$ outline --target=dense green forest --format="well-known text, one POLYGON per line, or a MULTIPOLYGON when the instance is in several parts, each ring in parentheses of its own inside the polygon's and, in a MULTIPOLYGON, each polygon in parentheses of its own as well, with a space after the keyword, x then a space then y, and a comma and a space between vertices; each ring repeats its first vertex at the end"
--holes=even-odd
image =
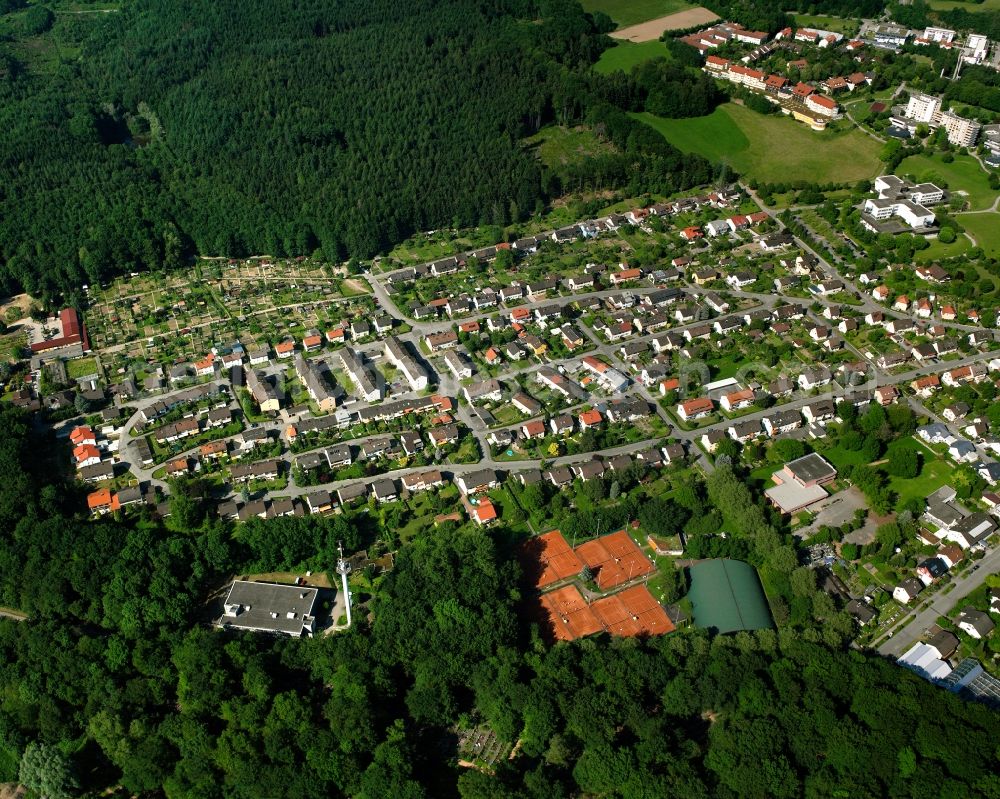
MULTIPOLYGON (((389 0, 196 2, 135 0, 116 13, 89 15, 86 34, 78 30, 79 57, 61 57, 45 71, 19 60, 18 37, 35 42, 19 25, 11 25, 0 78, 0 209, 0 289, 19 284, 40 295, 67 294, 117 271, 181 265, 189 254, 321 254, 331 259, 370 256, 418 230, 447 225, 503 224, 532 214, 565 185, 561 175, 548 175, 520 141, 546 124, 609 117, 602 80, 588 68, 610 42, 573 0, 443 0, 396 3, 389 0)), ((570 179, 569 183, 673 191, 707 179, 708 165, 636 131, 643 127, 623 116, 610 124, 626 130, 612 159, 570 179)))
MULTIPOLYGON (((939 797, 1000 796, 995 744, 996 714, 924 682, 895 665, 845 649, 846 631, 831 618, 791 560, 792 593, 805 609, 775 630, 716 637, 688 630, 646 642, 599 637, 552 647, 525 618, 514 543, 502 528, 485 531, 445 526, 406 546, 349 633, 299 640, 217 632, 204 626, 204 599, 234 571, 330 564, 337 538, 356 546, 379 534, 378 521, 279 519, 240 528, 206 517, 194 490, 178 492, 170 529, 151 519, 89 522, 69 514, 74 499, 50 483, 25 416, 6 405, 0 412, 0 604, 26 610, 29 621, 0 620, 0 780, 21 777, 53 799, 105 791, 195 799, 241 797, 462 797, 466 799, 549 799, 574 796, 665 797, 925 796, 928 784, 939 797), (504 742, 521 741, 518 757, 502 761, 495 775, 456 767, 455 727, 486 722, 504 742)), ((786 546, 769 526, 767 512, 725 466, 703 491, 687 490, 656 507, 662 522, 724 514, 739 531, 745 556, 762 563, 766 582, 777 582, 786 546)))

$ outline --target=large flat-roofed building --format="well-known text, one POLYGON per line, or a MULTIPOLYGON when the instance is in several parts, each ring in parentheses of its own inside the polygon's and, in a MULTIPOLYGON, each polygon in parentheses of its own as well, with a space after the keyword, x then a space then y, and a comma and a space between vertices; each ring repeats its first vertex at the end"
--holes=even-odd
POLYGON ((836 478, 836 469, 818 454, 811 453, 785 465, 783 469, 773 473, 772 478, 776 485, 766 490, 765 494, 772 503, 784 513, 793 513, 825 498, 827 494, 823 486, 836 478))
POLYGON ((285 635, 296 638, 313 635, 315 622, 314 611, 319 589, 303 586, 236 580, 232 585, 225 601, 223 616, 215 623, 222 627, 285 635))
POLYGON ((894 200, 869 198, 865 201, 862 212, 862 224, 874 232, 884 232, 871 222, 884 222, 895 216, 899 218, 913 230, 920 230, 932 228, 935 224, 936 220, 935 214, 925 207, 915 202, 904 199, 894 200))
POLYGON ((878 195, 879 199, 893 200, 900 199, 908 199, 915 203, 926 206, 932 205, 940 202, 944 199, 944 191, 933 183, 927 182, 916 184, 894 175, 884 175, 876 178, 874 182, 874 189, 878 195))
POLYGON ((32 343, 30 348, 33 354, 41 353, 49 350, 66 348, 76 345, 80 346, 80 352, 90 352, 90 344, 86 329, 77 310, 73 308, 65 308, 60 313, 58 319, 59 335, 50 339, 32 343))

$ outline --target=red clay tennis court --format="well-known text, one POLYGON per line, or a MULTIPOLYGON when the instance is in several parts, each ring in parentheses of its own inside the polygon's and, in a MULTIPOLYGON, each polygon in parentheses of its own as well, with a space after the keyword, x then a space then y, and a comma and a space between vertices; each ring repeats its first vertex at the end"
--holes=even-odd
POLYGON ((535 583, 539 589, 564 579, 578 575, 583 569, 584 563, 571 548, 559 531, 552 531, 528 541, 525 548, 530 557, 537 565, 538 571, 535 583))
POLYGON ((594 572, 597 585, 603 590, 617 586, 636 578, 653 572, 655 567, 645 556, 624 530, 582 544, 576 548, 576 553, 594 572))
POLYGON ((614 595, 598 600, 591 605, 591 610, 610 634, 625 637, 661 635, 672 632, 675 628, 666 613, 645 586, 634 586, 614 595))
POLYGON ((615 636, 627 637, 661 635, 671 632, 675 629, 663 609, 656 601, 645 586, 635 586, 614 595, 602 598, 588 605, 576 586, 570 585, 542 595, 540 601, 551 635, 557 640, 573 640, 603 631, 615 636))
POLYGON ((601 631, 602 625, 585 601, 578 588, 571 585, 552 591, 541 596, 540 602, 547 615, 552 635, 559 640, 572 640, 601 631))

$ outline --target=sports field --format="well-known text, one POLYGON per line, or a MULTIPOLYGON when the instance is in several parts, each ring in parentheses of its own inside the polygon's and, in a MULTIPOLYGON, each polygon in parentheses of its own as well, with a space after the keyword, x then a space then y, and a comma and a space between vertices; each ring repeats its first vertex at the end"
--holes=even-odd
POLYGON ((715 162, 724 161, 741 174, 771 183, 801 180, 813 182, 850 182, 874 177, 879 171, 879 142, 857 130, 816 132, 783 115, 763 115, 728 102, 706 117, 686 119, 664 119, 648 113, 637 113, 632 116, 650 125, 681 151, 698 153, 715 162))
POLYGON ((603 12, 621 27, 626 27, 688 9, 693 7, 693 4, 680 0, 581 0, 581 4, 584 10, 591 13, 596 12, 603 12))
POLYGON ((714 13, 700 6, 696 6, 651 20, 616 30, 610 34, 612 38, 637 42, 645 42, 659 39, 662 34, 667 31, 683 30, 711 23, 719 19, 714 13))
POLYGON ((619 70, 628 73, 635 65, 655 58, 666 57, 670 55, 663 42, 655 40, 639 43, 622 40, 612 47, 604 51, 594 68, 598 73, 607 74, 619 70))
POLYGON ((944 163, 939 156, 918 155, 905 158, 895 173, 900 176, 909 175, 921 182, 925 181, 932 182, 952 192, 965 192, 971 205, 970 210, 983 210, 991 208, 998 194, 990 189, 987 175, 976 160, 971 156, 956 155, 952 163, 944 163))

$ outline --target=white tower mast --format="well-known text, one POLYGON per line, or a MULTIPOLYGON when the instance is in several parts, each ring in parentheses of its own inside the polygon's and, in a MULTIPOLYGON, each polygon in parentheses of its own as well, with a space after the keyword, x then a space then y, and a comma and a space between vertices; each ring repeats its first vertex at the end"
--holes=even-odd
POLYGON ((351 571, 351 567, 349 563, 343 556, 343 551, 342 542, 338 542, 339 557, 337 565, 337 572, 341 575, 342 581, 342 589, 345 599, 346 609, 347 627, 351 625, 352 618, 351 611, 351 597, 348 585, 348 575, 351 571))

